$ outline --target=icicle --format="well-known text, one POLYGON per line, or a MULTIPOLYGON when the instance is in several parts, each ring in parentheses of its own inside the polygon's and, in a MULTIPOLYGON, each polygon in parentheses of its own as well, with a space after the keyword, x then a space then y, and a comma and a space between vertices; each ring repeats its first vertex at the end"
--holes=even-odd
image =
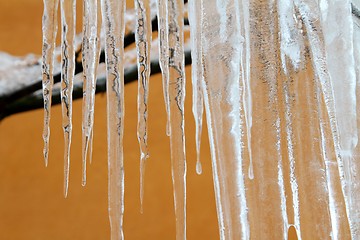
POLYGON ((138 81, 138 117, 137 134, 140 147, 140 195, 141 213, 143 208, 144 181, 145 171, 145 162, 148 157, 147 140, 148 95, 150 72, 150 56, 152 36, 151 21, 150 13, 151 13, 149 0, 135 0, 136 17, 136 28, 135 32, 137 53, 138 81))
POLYGON ((189 3, 189 15, 191 44, 192 70, 192 78, 193 102, 192 109, 195 121, 196 129, 195 136, 196 134, 196 150, 197 154, 196 171, 200 175, 202 172, 202 168, 200 158, 200 151, 201 139, 203 115, 203 99, 201 85, 201 81, 203 81, 202 62, 202 47, 201 40, 202 12, 202 7, 203 1, 191 0, 189 3))
POLYGON ((73 84, 75 68, 75 42, 76 4, 76 0, 61 0, 62 36, 62 88, 61 92, 62 108, 62 116, 63 120, 62 124, 64 132, 65 143, 64 166, 64 194, 66 198, 68 191, 69 176, 70 158, 70 151, 72 131, 72 98, 73 84))
POLYGON ((340 165, 343 169, 344 178, 343 189, 347 205, 347 211, 353 238, 355 239, 360 231, 359 212, 356 211, 360 206, 358 202, 353 200, 356 194, 352 186, 353 169, 357 161, 354 157, 354 149, 358 143, 356 103, 356 79, 353 49, 353 22, 351 14, 351 0, 334 0, 321 5, 322 9, 322 25, 326 54, 327 65, 332 86, 335 104, 335 115, 337 123, 337 128, 339 136, 340 153, 342 161, 340 165))
POLYGON ((123 239, 123 229, 122 229, 124 206, 124 176, 123 153, 124 110, 124 71, 123 67, 124 57, 124 44, 123 46, 125 24, 124 23, 125 1, 101 0, 103 23, 106 32, 105 45, 106 62, 107 70, 107 107, 108 141, 108 192, 109 196, 108 201, 109 216, 111 228, 111 240, 123 239))
POLYGON ((250 51, 250 27, 249 4, 249 0, 241 0, 239 6, 239 10, 238 15, 242 17, 242 21, 240 21, 241 32, 243 33, 244 37, 244 48, 241 59, 241 71, 243 72, 242 76, 243 94, 243 106, 245 118, 246 129, 247 149, 249 158, 249 162, 248 175, 249 179, 254 179, 253 163, 252 154, 252 143, 251 145, 252 137, 251 133, 252 125, 252 93, 251 89, 250 68, 250 62, 251 58, 250 51))
POLYGON ((83 96, 83 106, 82 139, 82 158, 83 164, 82 185, 86 185, 86 159, 88 155, 88 149, 91 155, 92 143, 94 116, 95 88, 96 88, 96 73, 99 60, 100 40, 100 36, 98 16, 98 0, 83 0, 83 14, 84 12, 83 23, 83 34, 82 57, 84 71, 83 96))
POLYGON ((170 111, 170 131, 172 174, 174 194, 174 199, 176 222, 176 240, 186 239, 186 164, 185 143, 184 120, 185 81, 184 62, 183 12, 184 4, 183 0, 171 0, 168 2, 169 28, 169 33, 168 37, 169 43, 169 89, 170 111))
POLYGON ((319 93, 320 123, 322 149, 324 153, 324 159, 326 166, 326 171, 329 196, 329 207, 331 216, 334 238, 342 239, 346 239, 350 238, 350 226, 347 218, 346 205, 346 199, 342 191, 342 186, 344 178, 343 159, 341 158, 340 143, 335 102, 333 85, 329 73, 327 63, 327 53, 323 36, 322 21, 319 7, 317 1, 311 0, 305 1, 295 1, 296 8, 297 7, 309 41, 310 51, 317 83, 319 87, 320 95, 319 93))
MULTIPOLYGON (((351 204, 349 205, 351 213, 351 217, 353 222, 357 223, 356 220, 360 218, 360 185, 355 183, 360 183, 360 161, 357 160, 360 158, 360 144, 357 144, 355 149, 354 160, 352 167, 351 186, 353 194, 351 198, 351 204)), ((356 92, 357 124, 357 128, 358 136, 360 136, 360 76, 360 18, 353 16, 353 22, 354 20, 353 27, 354 27, 353 32, 353 42, 354 44, 353 51, 355 63, 356 81, 356 92)), ((353 1, 354 6, 352 7, 358 9, 359 11, 360 1, 353 1)), ((360 233, 358 230, 354 229, 353 234, 359 237, 360 233)))
POLYGON ((168 0, 157 0, 158 20, 158 28, 159 50, 159 62, 162 73, 163 88, 165 105, 167 113, 166 135, 170 136, 170 111, 169 88, 169 46, 168 31, 169 33, 168 24, 168 0))
POLYGON ((46 167, 48 164, 49 141, 50 133, 50 119, 51 105, 52 91, 53 79, 54 57, 54 51, 56 42, 57 26, 57 16, 58 6, 59 0, 43 0, 44 5, 44 9, 42 21, 43 40, 42 53, 42 85, 43 89, 44 109, 44 128, 43 132, 44 146, 44 151, 43 149, 45 165, 46 167))
POLYGON ((240 79, 241 73, 241 54, 243 47, 244 38, 240 32, 239 20, 236 14, 237 2, 230 0, 213 0, 203 5, 203 26, 201 35, 203 46, 203 70, 206 77, 202 87, 204 92, 204 98, 208 124, 209 139, 211 151, 215 191, 220 235, 220 239, 250 239, 249 225, 247 213, 247 198, 245 193, 246 189, 244 180, 243 169, 243 151, 241 146, 243 145, 241 110, 241 101, 242 89, 240 79))

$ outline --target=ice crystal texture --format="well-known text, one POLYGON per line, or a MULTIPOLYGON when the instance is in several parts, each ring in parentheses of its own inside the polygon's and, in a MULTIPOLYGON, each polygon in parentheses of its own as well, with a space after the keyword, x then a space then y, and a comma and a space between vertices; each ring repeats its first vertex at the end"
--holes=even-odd
MULTIPOLYGON (((288 229, 293 225, 299 239, 358 239, 360 234, 360 174, 358 138, 359 134, 360 55, 359 0, 210 0, 206 1, 190 0, 186 6, 182 0, 135 0, 135 17, 125 13, 125 1, 107 0, 84 1, 84 15, 82 55, 84 76, 83 139, 83 185, 86 180, 86 157, 92 148, 96 75, 100 49, 99 7, 101 6, 106 55, 109 183, 109 211, 112 239, 123 239, 122 223, 124 207, 124 168, 123 164, 124 94, 124 34, 135 34, 138 75, 138 136, 140 148, 141 204, 143 200, 145 160, 148 156, 147 125, 151 45, 155 46, 151 33, 153 24, 157 23, 159 52, 158 59, 162 73, 164 97, 167 116, 167 131, 170 141, 176 224, 176 239, 186 239, 186 165, 184 107, 185 91, 184 40, 184 5, 189 8, 192 67, 193 111, 195 121, 197 161, 197 172, 201 174, 200 150, 203 115, 205 109, 212 161, 212 167, 220 235, 220 239, 288 239, 288 229), (157 22, 154 16, 155 7, 157 11, 157 22)), ((67 191, 71 135, 71 96, 74 66, 74 0, 61 0, 62 26, 62 76, 63 124, 65 136, 65 195, 67 191)), ((43 65, 42 69, 45 116, 44 120, 45 162, 48 158, 50 108, 53 77, 58 0, 44 1, 43 30, 43 65)), ((130 49, 127 54, 135 59, 130 49)))

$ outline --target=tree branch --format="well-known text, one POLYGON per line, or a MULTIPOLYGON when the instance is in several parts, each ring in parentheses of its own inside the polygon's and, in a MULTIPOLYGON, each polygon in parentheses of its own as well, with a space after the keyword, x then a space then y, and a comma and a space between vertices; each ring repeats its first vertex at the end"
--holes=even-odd
MULTIPOLYGON (((37 91, 42 90, 42 80, 40 79, 35 82, 20 89, 0 97, 0 121, 6 117, 13 114, 40 108, 43 107, 43 102, 42 93, 37 91)), ((130 68, 125 70, 125 83, 137 80, 137 66, 135 65, 130 68)), ((133 31, 124 37, 124 49, 135 43, 135 32, 133 31)), ((73 99, 82 97, 82 83, 74 86, 73 99)), ((53 89, 52 104, 60 104, 60 89, 53 89)), ((151 70, 152 74, 159 73, 161 72, 157 59, 151 62, 151 70)), ((106 88, 105 85, 105 79, 102 78, 98 79, 97 88, 103 89, 96 92, 104 92, 106 88)), ((83 72, 82 61, 76 61, 75 66, 75 75, 83 72)), ((158 31, 157 17, 152 18, 152 31, 158 31)), ((54 75, 54 84, 61 82, 61 71, 54 75)), ((100 54, 99 63, 105 63, 105 51, 102 49, 100 54)), ((184 24, 188 26, 189 22, 187 18, 184 19, 184 24)), ((81 53, 81 49, 75 53, 77 57, 81 53)), ((189 52, 186 52, 185 55, 190 57, 189 52)), ((189 64, 189 60, 186 56, 187 61, 186 64, 189 64)))
MULTIPOLYGON (((2 110, 0 114, 0 120, 4 119, 4 118, 13 114, 19 113, 36 109, 43 108, 43 98, 42 93, 39 88, 37 91, 29 95, 23 97, 6 105, 2 110)), ((135 65, 124 70, 124 84, 129 83, 137 80, 138 77, 137 66, 135 65)), ((82 98, 83 94, 83 82, 78 82, 80 83, 74 84, 73 95, 73 100, 77 99, 82 98)), ((102 77, 97 79, 96 89, 96 93, 106 92, 106 78, 102 77)), ((60 93, 61 89, 58 88, 54 88, 52 98, 52 105, 61 104, 61 98, 60 93)), ((153 75, 161 72, 158 59, 151 60, 151 75, 153 75)), ((184 54, 185 56, 185 65, 191 64, 191 55, 190 50, 186 50, 184 54)))

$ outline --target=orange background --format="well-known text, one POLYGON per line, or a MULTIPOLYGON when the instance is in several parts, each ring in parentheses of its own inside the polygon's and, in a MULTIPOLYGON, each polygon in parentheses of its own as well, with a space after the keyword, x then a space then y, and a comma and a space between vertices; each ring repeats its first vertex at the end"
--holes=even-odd
MULTIPOLYGON (((61 126, 61 106, 52 107, 52 113, 49 166, 44 168, 42 152, 43 145, 42 138, 43 110, 38 110, 11 116, 0 122, 0 239, 9 240, 25 239, 32 240, 110 239, 110 235, 107 209, 106 96, 101 94, 96 97, 93 162, 88 168, 88 182, 85 188, 81 186, 81 100, 75 101, 73 111, 73 141, 71 154, 70 187, 68 199, 63 198, 63 134, 61 126)), ((166 118, 160 76, 151 77, 149 107, 149 141, 150 157, 146 168, 144 214, 139 213, 139 150, 136 135, 137 114, 136 110, 137 88, 136 83, 127 84, 125 88, 126 108, 124 149, 125 153, 125 204, 124 231, 126 239, 175 239, 175 219, 173 205, 169 143, 169 139, 165 133, 166 118)), ((195 160, 194 123, 191 111, 191 97, 190 68, 187 69, 186 128, 187 159, 188 166, 187 183, 187 239, 219 239, 213 188, 210 155, 205 126, 202 141, 202 152, 203 174, 199 176, 195 173, 195 160)), ((15 55, 24 55, 28 53, 41 54, 41 30, 42 0, 0 0, 0 50, 15 55)), ((81 18, 81 1, 79 1, 78 22, 81 18)), ((133 5, 128 1, 129 8, 133 5)), ((78 23, 78 30, 82 29, 78 23)))

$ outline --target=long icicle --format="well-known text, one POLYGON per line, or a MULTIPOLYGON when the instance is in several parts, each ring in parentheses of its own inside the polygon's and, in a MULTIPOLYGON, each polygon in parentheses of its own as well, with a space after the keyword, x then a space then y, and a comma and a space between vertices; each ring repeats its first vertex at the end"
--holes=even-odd
POLYGON ((159 47, 159 62, 162 74, 162 79, 164 98, 167 115, 167 119, 166 130, 167 135, 170 136, 170 111, 169 88, 169 47, 168 30, 169 32, 168 25, 168 0, 157 0, 158 31, 159 47))
POLYGON ((101 0, 103 21, 105 29, 106 35, 105 41, 106 45, 105 49, 107 72, 107 114, 108 148, 108 206, 112 240, 124 239, 122 228, 124 207, 124 176, 123 153, 124 110, 124 71, 123 67, 124 57, 124 31, 125 27, 124 23, 125 1, 107 0, 101 0))
MULTIPOLYGON (((94 93, 93 98, 94 96, 94 102, 93 106, 95 106, 95 96, 96 86, 97 74, 97 70, 99 63, 101 47, 101 43, 100 42, 101 38, 102 24, 101 19, 101 15, 100 0, 97 0, 97 37, 98 41, 97 48, 97 52, 96 56, 97 58, 95 62, 96 63, 95 72, 95 80, 93 90, 94 88, 94 93)), ((93 151, 93 135, 94 137, 93 130, 94 122, 94 118, 93 116, 92 129, 91 134, 89 140, 88 153, 90 165, 92 163, 93 151)), ((91 113, 94 114, 94 111, 91 113)))
POLYGON ((145 171, 145 164, 148 157, 147 135, 148 102, 148 96, 150 72, 150 54, 152 37, 151 20, 150 12, 151 13, 150 3, 149 0, 135 0, 136 20, 136 29, 135 34, 136 40, 137 56, 138 78, 138 97, 137 101, 138 109, 138 114, 137 135, 140 147, 140 197, 141 213, 143 209, 144 181, 145 171))
POLYGON ((62 114, 62 125, 64 132, 65 145, 64 160, 64 196, 66 197, 68 193, 69 178, 70 158, 70 151, 72 131, 72 102, 73 82, 75 70, 75 42, 76 4, 76 0, 61 0, 62 36, 62 71, 61 75, 62 79, 61 84, 62 84, 61 88, 62 114))
POLYGON ((213 0, 204 4, 202 9, 203 19, 201 38, 203 46, 203 69, 205 78, 202 83, 211 154, 213 175, 217 209, 220 239, 250 239, 250 233, 251 223, 248 218, 248 188, 244 172, 246 165, 243 148, 244 144, 242 113, 242 101, 243 88, 241 80, 242 71, 241 56, 244 46, 244 37, 241 33, 240 17, 236 10, 237 0, 213 0))
POLYGON ((49 165, 48 164, 49 141, 50 133, 50 120, 51 104, 52 92, 53 80, 54 58, 54 51, 56 42, 57 26, 57 15, 59 0, 43 0, 44 6, 44 10, 42 20, 43 43, 42 50, 42 85, 43 89, 44 109, 44 127, 43 132, 44 148, 43 152, 44 156, 45 166, 49 165))
MULTIPOLYGON (((86 183, 86 163, 89 149, 92 149, 92 140, 93 132, 94 112, 95 94, 96 82, 96 72, 99 60, 99 45, 98 16, 98 0, 84 0, 83 3, 84 12, 83 23, 83 33, 82 56, 82 61, 84 70, 83 99, 83 111, 82 134, 82 159, 83 163, 82 182, 83 187, 86 183)), ((90 159, 91 157, 91 150, 90 152, 90 159)))
POLYGON ((170 132, 172 175, 174 194, 174 200, 176 220, 176 240, 186 239, 186 164, 185 143, 184 120, 185 81, 184 62, 184 48, 183 44, 184 40, 183 31, 183 12, 184 4, 183 0, 170 0, 168 4, 169 30, 169 82, 170 116, 170 132))
POLYGON ((196 129, 195 136, 196 134, 196 150, 197 154, 196 171, 198 174, 202 174, 202 167, 200 159, 200 151, 201 139, 203 116, 203 98, 201 84, 203 77, 202 64, 203 66, 202 57, 201 30, 202 22, 202 11, 198 12, 196 10, 202 9, 203 1, 191 0, 189 2, 189 17, 191 36, 191 42, 192 72, 192 78, 193 102, 192 109, 195 121, 196 129))

